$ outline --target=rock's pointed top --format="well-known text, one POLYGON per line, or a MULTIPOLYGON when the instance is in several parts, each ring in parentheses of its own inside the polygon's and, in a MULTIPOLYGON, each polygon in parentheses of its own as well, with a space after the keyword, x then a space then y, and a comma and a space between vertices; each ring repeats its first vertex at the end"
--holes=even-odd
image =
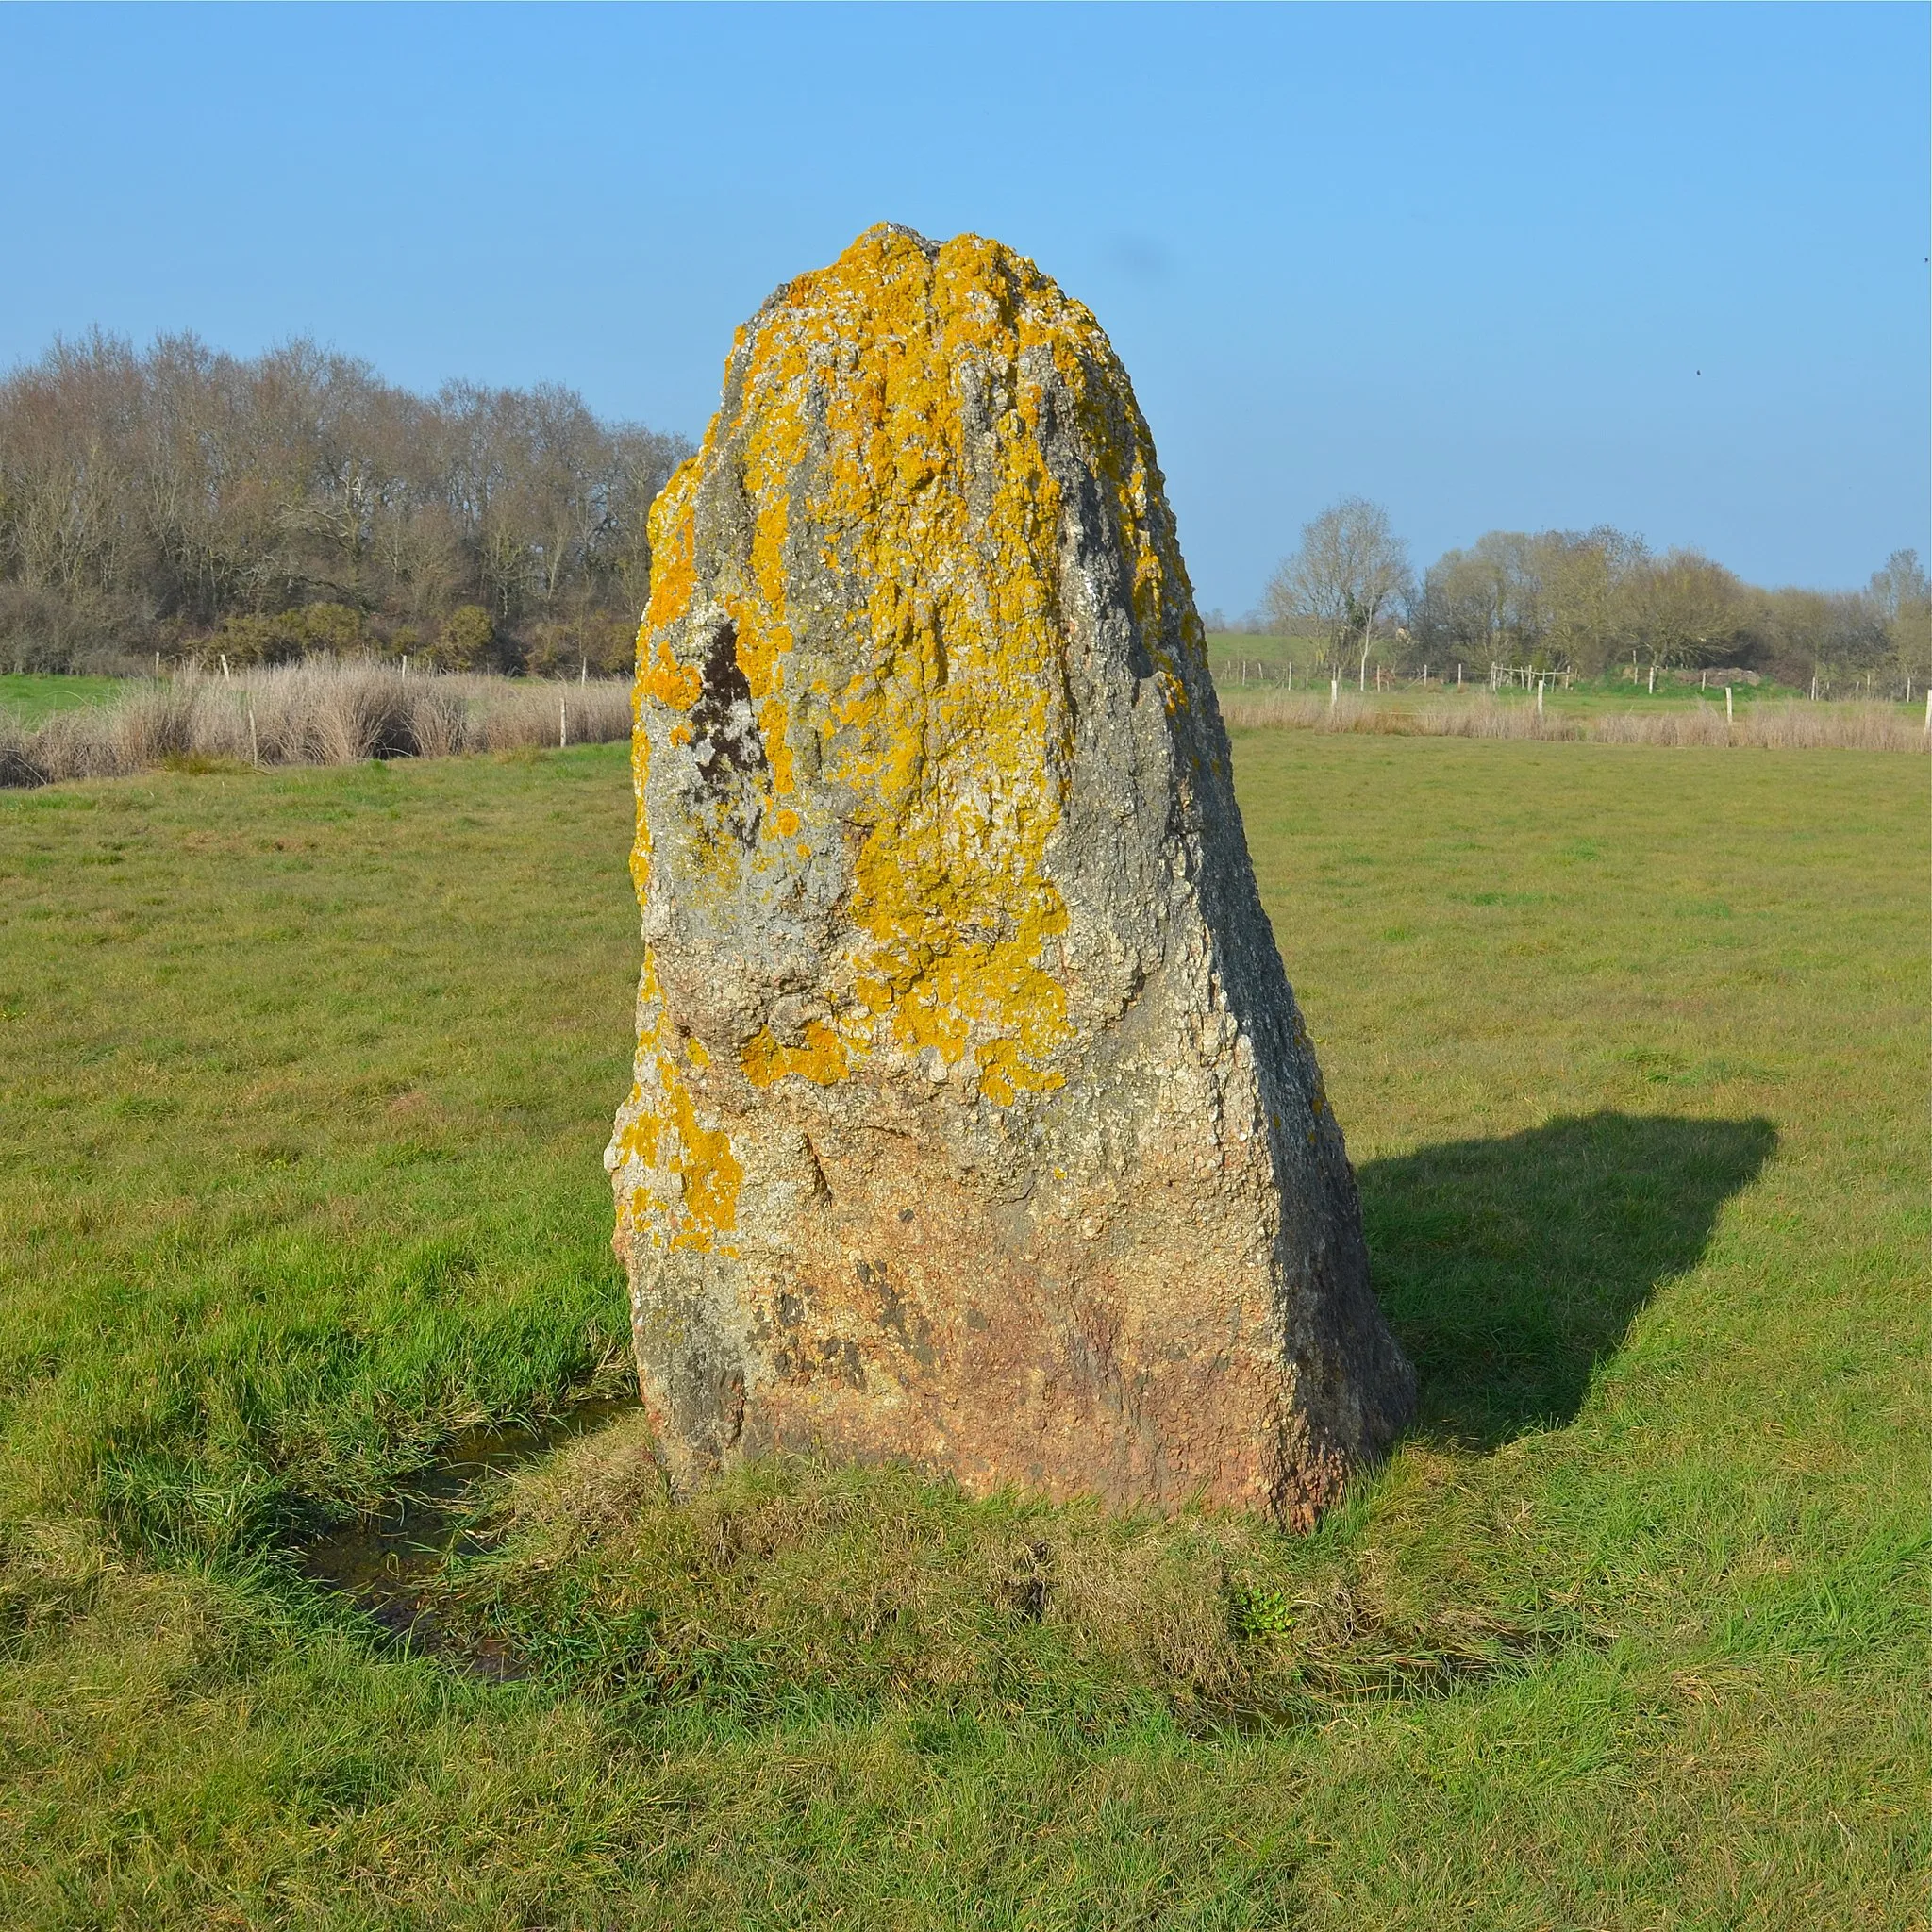
POLYGON ((881 221, 862 231, 841 256, 842 259, 876 238, 888 238, 911 243, 930 259, 938 257, 941 244, 908 225, 890 221, 881 221))
MULTIPOLYGON (((1035 325, 1077 337, 1112 361, 1110 346, 1090 309, 1068 295, 1029 258, 1003 242, 967 230, 939 242, 899 223, 880 222, 862 231, 831 263, 781 283, 738 337, 740 346, 780 311, 841 309, 848 325, 857 311, 891 310, 907 292, 942 291, 941 305, 955 309, 976 301, 998 311, 1031 307, 1035 325)), ((1107 377, 1109 386, 1131 394, 1125 373, 1115 361, 1107 377)))

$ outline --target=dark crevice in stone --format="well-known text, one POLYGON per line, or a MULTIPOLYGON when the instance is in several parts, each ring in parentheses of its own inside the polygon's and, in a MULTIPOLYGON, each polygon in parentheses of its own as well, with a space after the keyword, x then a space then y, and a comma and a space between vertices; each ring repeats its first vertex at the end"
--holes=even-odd
POLYGON ((701 666, 701 691, 689 714, 696 767, 707 782, 715 786, 726 783, 731 773, 746 774, 764 768, 766 759, 753 711, 750 686, 738 660, 736 625, 727 620, 712 628, 701 666))

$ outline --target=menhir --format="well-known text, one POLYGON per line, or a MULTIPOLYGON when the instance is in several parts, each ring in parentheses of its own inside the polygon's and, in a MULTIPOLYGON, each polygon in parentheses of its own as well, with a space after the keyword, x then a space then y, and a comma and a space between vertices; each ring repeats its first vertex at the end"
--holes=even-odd
POLYGON ((1257 892, 1198 621, 1149 435, 1125 374, 1094 319, 1024 258, 974 235, 941 243, 880 225, 825 269, 785 285, 736 338, 717 417, 652 512, 653 591, 638 643, 635 871, 645 937, 635 1080, 608 1149, 642 1390, 676 1485, 772 1447, 911 1461, 983 1492, 1004 1485, 1137 1506, 1200 1498, 1307 1524, 1409 1416, 1415 1382, 1373 1298, 1353 1172, 1257 892))

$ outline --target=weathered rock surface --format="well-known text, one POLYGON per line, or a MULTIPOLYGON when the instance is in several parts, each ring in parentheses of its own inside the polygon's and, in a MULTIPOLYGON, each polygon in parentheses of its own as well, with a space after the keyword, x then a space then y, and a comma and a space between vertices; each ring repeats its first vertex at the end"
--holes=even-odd
POLYGON ((773 1445, 913 1460, 982 1491, 1004 1484, 1130 1504, 1204 1497, 1306 1524, 1406 1421, 1414 1381, 1373 1299, 1353 1175, 1254 883, 1199 625, 1149 437, 1124 372, 1091 315, 1023 258, 973 235, 940 244, 882 225, 827 268, 782 287, 735 340, 718 416, 653 510, 654 590, 639 640, 636 873, 645 940, 635 1082, 608 1150, 643 1392, 677 1483, 773 1445))

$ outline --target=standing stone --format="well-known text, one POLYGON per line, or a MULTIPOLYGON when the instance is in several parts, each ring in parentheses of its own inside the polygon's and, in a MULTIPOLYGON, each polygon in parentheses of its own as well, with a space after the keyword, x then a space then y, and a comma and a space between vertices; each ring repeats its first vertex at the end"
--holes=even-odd
POLYGON ((970 234, 942 244, 882 225, 826 269, 784 285, 734 340, 719 414, 652 511, 653 590, 638 645, 635 873, 645 938, 635 1081, 608 1150, 642 1391, 676 1486, 770 1447, 912 1461, 982 1492, 1005 1485, 1130 1506, 1205 1498, 1307 1525, 1407 1419, 1414 1380, 1373 1298, 1353 1174, 1255 887, 1199 623, 1150 440, 1124 372, 1093 317, 1021 256, 970 234))

